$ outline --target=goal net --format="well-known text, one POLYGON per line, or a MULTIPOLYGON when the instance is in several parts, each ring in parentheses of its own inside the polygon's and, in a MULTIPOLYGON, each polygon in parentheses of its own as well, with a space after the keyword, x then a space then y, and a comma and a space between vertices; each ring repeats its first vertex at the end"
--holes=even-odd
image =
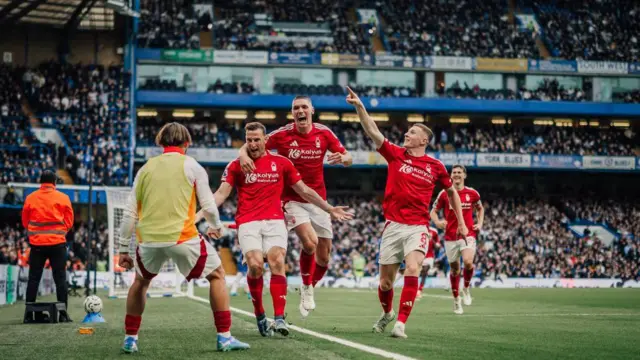
MULTIPOLYGON (((105 187, 108 221, 109 271, 109 297, 126 297, 130 286, 133 282, 135 275, 135 269, 127 270, 118 265, 120 246, 120 232, 119 230, 123 220, 123 214, 131 189, 129 188, 119 188, 105 187)), ((185 278, 179 271, 175 263, 169 259, 163 266, 158 274, 151 282, 148 292, 149 296, 180 296, 193 295, 193 282, 187 282, 185 278)), ((135 263, 136 259, 136 241, 134 232, 132 238, 128 239, 129 247, 129 254, 135 263)))

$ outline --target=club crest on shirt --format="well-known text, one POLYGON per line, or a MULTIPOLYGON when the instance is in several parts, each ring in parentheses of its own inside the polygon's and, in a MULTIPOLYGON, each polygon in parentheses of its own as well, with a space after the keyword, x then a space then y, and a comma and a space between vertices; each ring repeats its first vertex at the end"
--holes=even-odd
POLYGON ((315 141, 316 148, 320 148, 321 147, 321 143, 319 137, 316 136, 315 141))
POLYGON ((465 198, 468 203, 470 200, 470 198, 469 193, 468 195, 467 193, 465 198))
POLYGON ((277 169, 276 164, 277 163, 273 162, 272 161, 271 166, 272 171, 274 171, 274 173, 277 169))

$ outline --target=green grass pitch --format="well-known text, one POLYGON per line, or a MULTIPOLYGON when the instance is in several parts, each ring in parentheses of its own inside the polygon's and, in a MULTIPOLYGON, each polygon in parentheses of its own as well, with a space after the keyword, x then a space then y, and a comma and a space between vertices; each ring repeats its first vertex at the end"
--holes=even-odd
MULTIPOLYGON (((450 294, 441 290, 425 290, 426 296, 416 304, 405 329, 409 339, 396 339, 389 337, 390 326, 384 335, 371 333, 371 327, 381 311, 375 290, 320 289, 316 291, 317 309, 304 321, 297 311, 299 297, 293 293, 288 294, 288 321, 299 327, 417 359, 587 359, 640 358, 640 289, 473 289, 474 302, 461 317, 453 314, 450 294)), ((111 300, 102 295, 107 323, 95 325, 95 335, 80 335, 77 331, 83 316, 82 298, 70 298, 70 311, 75 323, 51 325, 47 324, 25 325, 21 323, 24 307, 22 303, 0 307, 0 358, 8 360, 21 359, 123 359, 129 357, 140 359, 310 359, 314 360, 337 359, 373 359, 375 355, 292 330, 289 337, 262 338, 257 331, 254 319, 234 313, 232 332, 238 338, 251 344, 252 348, 246 352, 217 353, 212 315, 207 304, 184 298, 149 299, 143 318, 139 342, 140 352, 133 355, 120 354, 119 350, 123 339, 124 300, 111 300)), ((232 306, 251 311, 251 303, 242 292, 232 299, 232 306)), ((265 309, 272 314, 270 295, 265 291, 265 309)), ((196 295, 206 297, 206 289, 196 289, 196 295)), ((401 293, 396 289, 395 310, 401 293)))

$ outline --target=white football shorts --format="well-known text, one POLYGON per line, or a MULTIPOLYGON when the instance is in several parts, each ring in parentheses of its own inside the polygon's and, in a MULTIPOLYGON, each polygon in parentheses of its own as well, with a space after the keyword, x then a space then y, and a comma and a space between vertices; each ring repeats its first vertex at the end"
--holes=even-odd
POLYGON ((451 241, 445 240, 445 245, 446 255, 449 263, 456 262, 460 261, 462 250, 468 249, 472 249, 475 255, 476 245, 476 238, 468 236, 464 239, 460 239, 455 241, 451 241))
POLYGON ((244 256, 248 251, 260 250, 266 255, 271 248, 275 246, 280 247, 286 250, 288 242, 288 232, 284 220, 259 220, 241 224, 238 229, 238 237, 240 246, 244 256))
POLYGON ((382 265, 395 264, 399 264, 403 262, 405 256, 414 251, 421 251, 424 255, 428 251, 429 241, 429 232, 427 226, 423 225, 410 225, 402 224, 387 220, 382 234, 382 238, 380 246, 380 252, 379 263, 382 265))
POLYGON ((221 265, 221 259, 211 244, 203 238, 199 236, 190 240, 178 244, 174 244, 163 246, 157 246, 160 244, 139 244, 136 249, 136 253, 134 265, 136 272, 144 278, 149 280, 156 276, 160 271, 165 262, 170 258, 176 264, 181 274, 185 276, 188 280, 202 278, 209 275, 221 265))
POLYGON ((284 206, 287 229, 289 231, 301 224, 310 222, 316 233, 319 238, 333 239, 333 234, 330 215, 315 205, 308 203, 302 203, 294 201, 289 201, 284 206))

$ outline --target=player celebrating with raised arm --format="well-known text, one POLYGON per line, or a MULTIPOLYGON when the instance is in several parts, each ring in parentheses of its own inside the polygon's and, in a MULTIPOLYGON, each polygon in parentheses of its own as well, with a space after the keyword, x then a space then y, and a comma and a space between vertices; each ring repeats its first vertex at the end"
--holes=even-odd
POLYGON ((214 235, 220 236, 221 224, 217 207, 209 185, 208 176, 204 168, 194 159, 184 154, 191 141, 191 137, 186 127, 177 123, 169 123, 161 128, 156 138, 156 144, 164 148, 164 153, 149 160, 137 173, 120 228, 120 254, 119 265, 127 269, 135 267, 136 273, 135 279, 129 291, 126 306, 125 329, 126 333, 122 350, 127 353, 138 352, 138 335, 146 300, 146 294, 151 281, 158 273, 166 260, 172 259, 187 280, 204 277, 210 282, 210 302, 217 331, 217 349, 221 351, 248 349, 249 345, 236 340, 230 333, 231 317, 223 267, 216 251, 210 244, 199 236, 195 223, 197 201, 202 206, 204 218, 215 228, 214 235), (135 227, 137 243, 135 261, 127 254, 135 227))
POLYGON ((464 264, 463 275, 464 279, 463 298, 464 305, 470 306, 472 302, 470 291, 470 284, 474 269, 473 263, 476 250, 476 237, 483 225, 484 217, 484 211, 479 194, 475 189, 465 186, 465 180, 467 176, 466 168, 462 165, 453 165, 451 178, 462 205, 462 209, 465 225, 471 230, 465 237, 455 231, 458 226, 458 218, 454 215, 451 207, 450 194, 443 192, 439 193, 432 210, 431 215, 436 226, 445 230, 445 251, 451 268, 450 281, 454 302, 454 313, 461 315, 463 311, 459 296, 460 268, 459 260, 461 256, 464 264), (446 219, 440 220, 437 213, 442 208, 446 219), (473 224, 473 208, 477 213, 477 223, 473 224))
POLYGON ((233 187, 238 189, 238 206, 236 216, 239 242, 249 268, 247 279, 253 303, 259 331, 264 336, 271 336, 271 327, 266 318, 262 302, 263 272, 265 255, 271 271, 270 291, 273 302, 275 323, 273 325, 274 330, 287 337, 289 331, 284 318, 284 311, 286 302, 287 286, 285 274, 285 263, 288 235, 281 203, 281 197, 284 190, 290 188, 302 199, 325 212, 328 218, 341 221, 351 219, 352 215, 346 211, 347 207, 329 205, 318 193, 306 185, 291 161, 285 157, 272 154, 266 150, 266 128, 261 123, 255 122, 246 124, 246 147, 256 169, 248 174, 243 174, 239 160, 235 160, 228 165, 222 177, 222 183, 214 196, 217 204, 221 205, 230 194, 233 187))
MULTIPOLYGON (((388 162, 388 174, 383 204, 384 215, 386 220, 382 236, 379 259, 380 267, 380 285, 378 291, 379 299, 384 312, 372 328, 374 332, 381 333, 390 322, 394 320, 396 315, 392 308, 393 304, 393 284, 398 269, 404 258, 406 265, 404 284, 400 300, 399 315, 391 334, 394 337, 406 338, 405 325, 414 304, 418 288, 418 277, 422 262, 429 247, 429 205, 433 190, 438 181, 452 197, 452 205, 459 218, 463 217, 458 196, 453 187, 445 166, 439 161, 426 154, 426 147, 432 135, 431 129, 422 124, 414 124, 405 135, 403 147, 391 144, 382 134, 375 123, 369 116, 362 102, 353 90, 347 87, 348 93, 346 101, 355 107, 364 131, 374 143, 377 150, 388 162)), ((469 232, 461 220, 457 231, 465 236, 469 232)))
MULTIPOLYGON (((326 190, 324 182, 323 160, 327 151, 333 152, 328 158, 330 164, 341 164, 349 167, 352 163, 352 158, 332 131, 324 125, 311 122, 314 110, 310 97, 297 95, 292 102, 292 115, 295 121, 270 133, 266 145, 267 150, 277 149, 277 153, 290 159, 301 175, 304 182, 326 201, 326 190)), ((286 222, 288 230, 294 229, 302 244, 302 251, 300 257, 300 268, 303 285, 301 289, 301 300, 299 310, 304 318, 315 308, 313 289, 326 273, 330 257, 333 234, 331 220, 327 213, 303 198, 290 188, 286 188, 283 195, 286 222)), ((244 145, 240 151, 240 164, 244 174, 255 170, 255 166, 244 145)))

